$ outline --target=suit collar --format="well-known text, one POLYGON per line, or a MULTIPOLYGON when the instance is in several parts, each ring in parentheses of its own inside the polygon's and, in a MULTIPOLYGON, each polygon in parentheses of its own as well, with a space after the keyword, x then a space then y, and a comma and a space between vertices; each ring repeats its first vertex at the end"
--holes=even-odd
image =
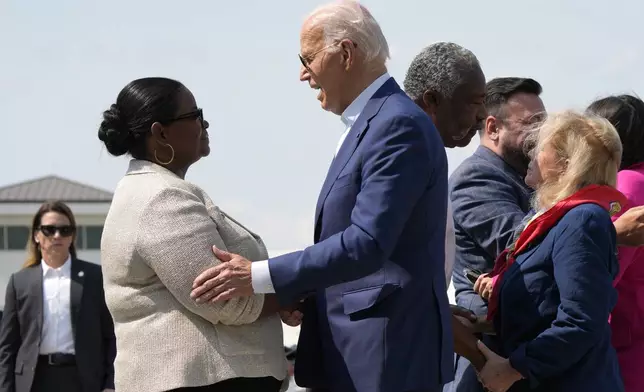
POLYGON ((80 312, 84 288, 85 276, 86 272, 84 270, 82 262, 76 259, 73 259, 71 265, 70 299, 73 337, 76 339, 77 325, 80 312))
POLYGON ((64 276, 71 277, 71 255, 70 255, 62 266, 58 268, 54 268, 50 266, 43 260, 41 262, 41 267, 43 275, 43 276, 47 276, 48 271, 55 271, 57 270, 63 273, 64 276))
MULTIPOLYGON (((394 79, 390 77, 385 82, 371 97, 351 128, 337 154, 332 162, 321 190, 318 199, 315 216, 315 227, 317 228, 323 205, 330 191, 333 184, 350 159, 368 129, 369 122, 377 115, 387 98, 391 95, 398 92, 403 93, 394 79)), ((317 241, 318 234, 316 229, 315 237, 317 241)))
POLYGON ((169 170, 155 163, 145 160, 133 159, 129 162, 129 166, 127 170, 126 175, 132 175, 148 173, 155 173, 172 176, 173 177, 179 178, 176 174, 169 170))
POLYGON ((41 264, 37 264, 27 268, 27 272, 29 276, 28 280, 29 284, 28 291, 31 294, 27 298, 33 298, 33 304, 34 314, 33 316, 36 320, 40 338, 42 332, 43 320, 43 270, 41 264))
POLYGON ((390 78, 389 74, 386 72, 374 81, 364 90, 358 96, 344 111, 341 116, 341 119, 347 128, 352 127, 371 98, 390 78))

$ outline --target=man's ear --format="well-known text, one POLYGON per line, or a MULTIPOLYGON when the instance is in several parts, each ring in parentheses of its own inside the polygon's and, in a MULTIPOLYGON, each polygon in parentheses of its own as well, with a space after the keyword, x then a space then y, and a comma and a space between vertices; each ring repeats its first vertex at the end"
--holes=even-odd
POLYGON ((430 90, 426 90, 423 94, 422 99, 422 103, 425 109, 431 113, 436 113, 438 107, 443 101, 443 97, 438 93, 434 91, 430 90))
POLYGON ((499 137, 499 123, 497 119, 493 116, 487 116, 484 122, 484 133, 490 140, 494 141, 498 141, 499 137))
POLYGON ((347 39, 343 39, 340 43, 340 50, 343 52, 341 57, 344 64, 345 69, 347 72, 353 64, 355 60, 355 50, 356 46, 351 40, 347 39))

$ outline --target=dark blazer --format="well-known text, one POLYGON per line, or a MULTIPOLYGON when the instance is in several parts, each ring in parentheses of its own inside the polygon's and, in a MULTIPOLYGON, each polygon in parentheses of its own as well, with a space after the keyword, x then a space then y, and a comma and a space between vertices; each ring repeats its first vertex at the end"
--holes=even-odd
POLYGON ((349 132, 330 168, 320 193, 316 210, 314 245, 304 250, 269 259, 269 268, 276 293, 282 303, 290 303, 309 293, 315 293, 305 302, 294 378, 299 385, 329 388, 334 391, 387 392, 435 390, 453 378, 453 340, 444 273, 446 209, 447 205, 447 159, 441 139, 430 118, 411 101, 393 79, 389 79, 371 98, 349 132))
POLYGON ((449 180, 450 195, 452 204, 454 222, 456 249, 453 276, 457 304, 473 311, 480 316, 487 314, 487 306, 480 296, 473 291, 473 285, 463 274, 463 268, 473 268, 490 273, 497 257, 512 241, 514 232, 521 224, 530 208, 531 189, 525 184, 523 176, 510 166, 500 157, 484 146, 480 146, 471 157, 467 158, 453 173, 449 180))
MULTIPOLYGON (((101 270, 99 265, 80 260, 74 259, 71 266, 71 288, 70 299, 76 358, 80 381, 85 392, 99 392, 106 388, 114 388, 114 372, 113 363, 116 351, 113 323, 105 302, 101 270)), ((43 316, 43 279, 41 266, 40 264, 17 271, 11 276, 6 291, 5 307, 0 329, 0 392, 29 392, 32 385, 39 354, 43 316)))
POLYGON ((608 319, 617 299, 617 293, 613 286, 613 279, 617 276, 619 265, 617 260, 616 233, 608 212, 595 204, 584 204, 571 209, 549 232, 540 244, 520 255, 504 275, 500 284, 498 312, 494 320, 501 355, 508 357, 513 367, 526 378, 514 385, 510 391, 574 391, 619 392, 624 390, 616 354, 611 344, 611 334, 608 319))

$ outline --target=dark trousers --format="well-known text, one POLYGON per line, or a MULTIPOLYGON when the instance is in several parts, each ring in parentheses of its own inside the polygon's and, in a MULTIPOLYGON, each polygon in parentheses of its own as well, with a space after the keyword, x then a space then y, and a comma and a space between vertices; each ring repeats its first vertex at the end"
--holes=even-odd
POLYGON ((76 365, 55 366, 39 361, 36 368, 32 385, 31 392, 82 392, 82 388, 76 365))
POLYGON ((282 383, 283 382, 272 377, 264 377, 260 378, 235 378, 222 381, 212 385, 196 387, 185 387, 171 390, 167 392, 241 392, 279 392, 282 383))

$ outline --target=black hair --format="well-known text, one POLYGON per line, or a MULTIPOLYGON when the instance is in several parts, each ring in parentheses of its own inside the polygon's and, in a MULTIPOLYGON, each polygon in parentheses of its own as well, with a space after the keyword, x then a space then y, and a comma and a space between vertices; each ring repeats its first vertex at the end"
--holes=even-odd
POLYGON ((486 89, 485 104, 488 115, 496 117, 502 117, 502 108, 512 96, 521 93, 533 94, 539 96, 542 92, 542 86, 535 80, 530 78, 508 77, 502 77, 490 80, 486 85, 486 89))
POLYGON ((184 87, 180 82, 171 79, 158 77, 149 77, 132 81, 122 89, 117 98, 116 103, 103 113, 103 119, 98 131, 98 137, 104 144, 109 153, 114 156, 120 156, 128 153, 136 159, 146 159, 146 141, 153 123, 170 119, 175 116, 180 104, 180 92, 184 87))
POLYGON ((594 102, 587 108, 587 112, 593 114, 606 118, 616 129, 619 135, 623 147, 622 160, 620 169, 626 168, 633 165, 644 162, 644 102, 639 98, 632 95, 620 95, 618 96, 611 96, 600 99, 594 102))

